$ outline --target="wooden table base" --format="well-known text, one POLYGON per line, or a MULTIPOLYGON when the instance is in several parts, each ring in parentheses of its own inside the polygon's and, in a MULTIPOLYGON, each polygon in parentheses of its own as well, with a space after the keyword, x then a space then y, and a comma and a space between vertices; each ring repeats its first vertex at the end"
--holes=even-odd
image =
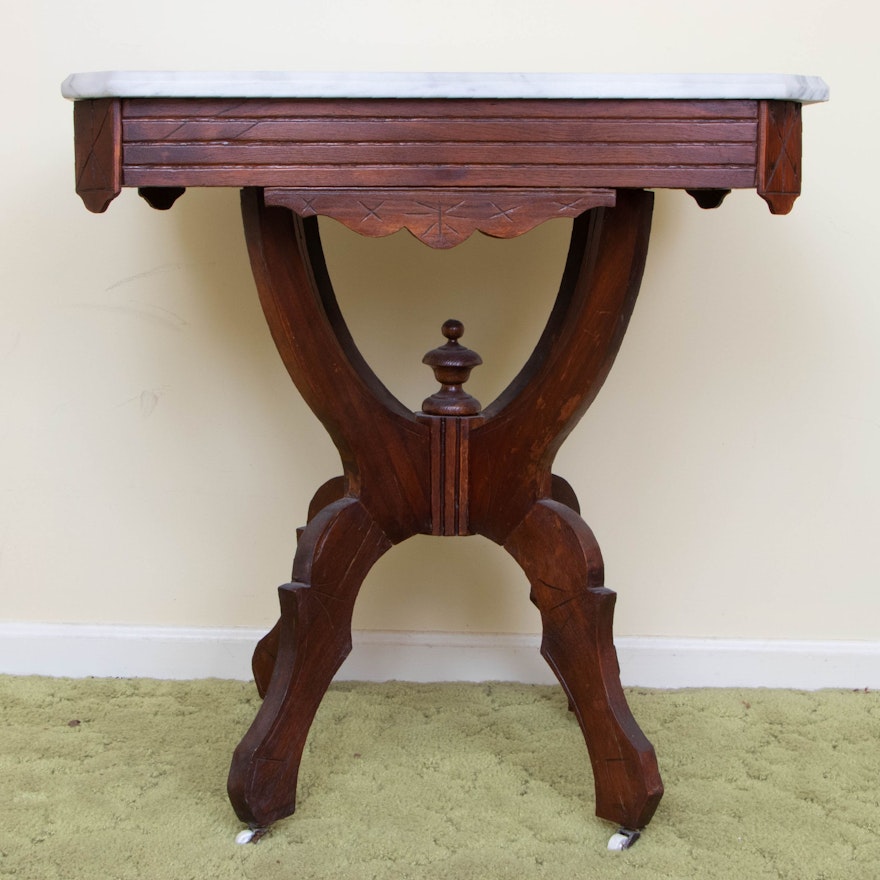
POLYGON ((717 207, 732 189, 755 189, 774 213, 788 213, 801 190, 802 103, 827 100, 826 84, 814 76, 623 76, 508 74, 115 73, 73 75, 63 88, 74 104, 76 188, 89 210, 102 213, 123 188, 137 188, 153 207, 168 209, 187 187, 243 187, 243 217, 253 271, 273 339, 296 386, 329 433, 341 456, 342 474, 318 489, 298 541, 291 582, 280 588, 281 620, 256 648, 253 671, 264 703, 233 757, 228 788, 235 811, 257 833, 294 811, 298 770, 309 727, 332 677, 350 650, 352 610, 362 581, 382 553, 413 535, 483 535, 508 550, 526 572, 544 626, 541 650, 567 694, 586 741, 595 778, 597 814, 633 832, 613 836, 608 848, 626 848, 651 819, 663 792, 653 749, 634 721, 623 694, 611 631, 615 594, 605 588, 602 556, 570 486, 551 471, 557 450, 596 396, 620 347, 639 288, 649 239, 653 188, 686 190, 705 208, 717 207), (462 386, 481 358, 459 342, 465 327, 451 319, 442 326, 446 341, 424 357, 441 385, 414 414, 384 387, 360 355, 343 321, 327 274, 318 234, 317 215, 337 220, 363 236, 383 236, 404 228, 432 248, 452 248, 475 232, 511 239, 552 218, 573 218, 572 243, 555 306, 533 355, 500 397, 484 409, 462 386))
POLYGON ((604 587, 603 561, 595 537, 579 515, 576 494, 550 470, 557 450, 599 391, 621 344, 638 292, 648 246, 653 195, 641 190, 617 190, 615 207, 597 207, 574 220, 571 245, 557 301, 533 355, 505 392, 484 410, 460 387, 474 358, 458 341, 460 327, 446 324, 447 343, 431 363, 444 387, 415 414, 394 398, 362 359, 341 317, 323 259, 316 218, 303 218, 282 207, 268 206, 262 189, 246 188, 242 197, 244 223, 254 276, 274 341, 296 386, 329 433, 340 454, 344 473, 318 490, 297 546, 291 582, 280 588, 281 619, 254 652, 254 672, 264 703, 233 757, 227 790, 237 815, 253 828, 263 828, 294 811, 298 770, 308 730, 331 679, 351 649, 351 617, 359 588, 370 568, 390 547, 417 533, 442 536, 480 534, 505 547, 525 571, 544 626, 541 651, 561 683, 583 731, 595 778, 597 815, 633 830, 648 824, 663 793, 654 750, 631 715, 621 687, 611 628, 616 594, 604 587))

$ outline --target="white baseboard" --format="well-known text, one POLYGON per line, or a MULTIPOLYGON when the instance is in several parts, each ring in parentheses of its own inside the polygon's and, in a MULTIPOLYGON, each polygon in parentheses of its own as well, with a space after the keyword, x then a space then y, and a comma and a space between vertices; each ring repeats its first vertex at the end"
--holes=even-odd
MULTIPOLYGON (((70 677, 140 677, 183 679, 211 677, 249 680, 251 652, 264 631, 245 628, 190 628, 19 623, 0 623, 0 674, 70 677)), ((772 687, 810 690, 824 688, 880 688, 880 642, 753 640, 618 637, 616 643, 624 685, 660 688, 707 687, 772 687)), ((338 680, 473 681, 498 680, 552 684, 552 674, 538 653, 539 636, 395 632, 355 632, 353 652, 338 673, 338 680)))

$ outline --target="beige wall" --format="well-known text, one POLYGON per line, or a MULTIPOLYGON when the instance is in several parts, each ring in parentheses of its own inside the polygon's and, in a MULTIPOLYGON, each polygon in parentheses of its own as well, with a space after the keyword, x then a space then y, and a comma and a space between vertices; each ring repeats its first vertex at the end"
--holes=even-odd
MULTIPOLYGON (((101 217, 88 214, 73 193, 71 105, 59 98, 59 82, 73 70, 128 68, 240 68, 792 72, 824 75, 834 100, 805 110, 805 193, 790 217, 772 217, 755 193, 734 193, 718 212, 703 212, 683 193, 658 193, 654 237, 640 303, 615 368, 598 400, 562 452, 556 468, 573 483, 605 553, 608 585, 619 592, 617 632, 623 635, 876 639, 880 633, 877 560, 880 300, 875 273, 880 232, 869 187, 880 127, 874 112, 877 49, 870 4, 752 0, 724 5, 706 2, 423 2, 419 0, 125 3, 93 0, 71 5, 37 0, 6 11, 0 317, 0 583, 2 620, 265 626, 276 614, 275 586, 287 577, 297 527, 316 483, 338 472, 334 450, 282 371, 255 299, 232 191, 191 191, 167 214, 152 211, 128 190, 101 217)), ((486 403, 519 366, 540 332, 559 274, 567 226, 554 222, 512 243, 476 238, 451 253, 433 253, 405 235, 372 242, 325 224, 331 268, 355 336, 378 372, 404 401, 416 407, 434 383, 419 361, 445 318, 456 314, 487 364, 474 374, 471 390, 486 403)), ((501 550, 479 538, 442 542, 422 537, 397 548, 376 567, 362 594, 355 625, 370 629, 531 632, 539 626, 523 577, 501 550)))

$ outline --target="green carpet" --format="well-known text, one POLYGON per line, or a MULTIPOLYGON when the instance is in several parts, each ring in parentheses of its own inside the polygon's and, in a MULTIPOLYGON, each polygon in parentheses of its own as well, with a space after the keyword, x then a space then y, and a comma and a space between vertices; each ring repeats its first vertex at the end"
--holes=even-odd
POLYGON ((575 878, 878 880, 880 871, 880 693, 755 690, 628 691, 632 710, 658 752, 667 793, 643 839, 625 853, 610 853, 604 848, 613 827, 593 817, 592 777, 580 733, 559 688, 505 684, 334 684, 322 705, 303 758, 298 811, 256 845, 238 846, 232 840, 241 827, 226 801, 225 780, 230 754, 255 713, 259 701, 252 685, 228 681, 76 680, 0 677, 0 877, 171 880, 425 878, 468 880, 575 878))

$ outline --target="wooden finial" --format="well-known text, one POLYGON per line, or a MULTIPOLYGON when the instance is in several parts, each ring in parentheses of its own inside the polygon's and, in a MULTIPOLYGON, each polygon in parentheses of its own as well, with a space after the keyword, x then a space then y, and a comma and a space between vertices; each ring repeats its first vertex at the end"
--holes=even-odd
POLYGON ((458 339, 463 335, 464 327, 460 321, 449 319, 442 325, 442 333, 447 340, 446 344, 430 351, 423 357, 423 362, 432 368, 436 379, 442 386, 440 390, 425 400, 422 405, 422 412, 433 415, 475 415, 481 411, 481 403, 462 389, 462 385, 469 377, 471 370, 482 363, 481 357, 475 352, 459 344, 458 339))

